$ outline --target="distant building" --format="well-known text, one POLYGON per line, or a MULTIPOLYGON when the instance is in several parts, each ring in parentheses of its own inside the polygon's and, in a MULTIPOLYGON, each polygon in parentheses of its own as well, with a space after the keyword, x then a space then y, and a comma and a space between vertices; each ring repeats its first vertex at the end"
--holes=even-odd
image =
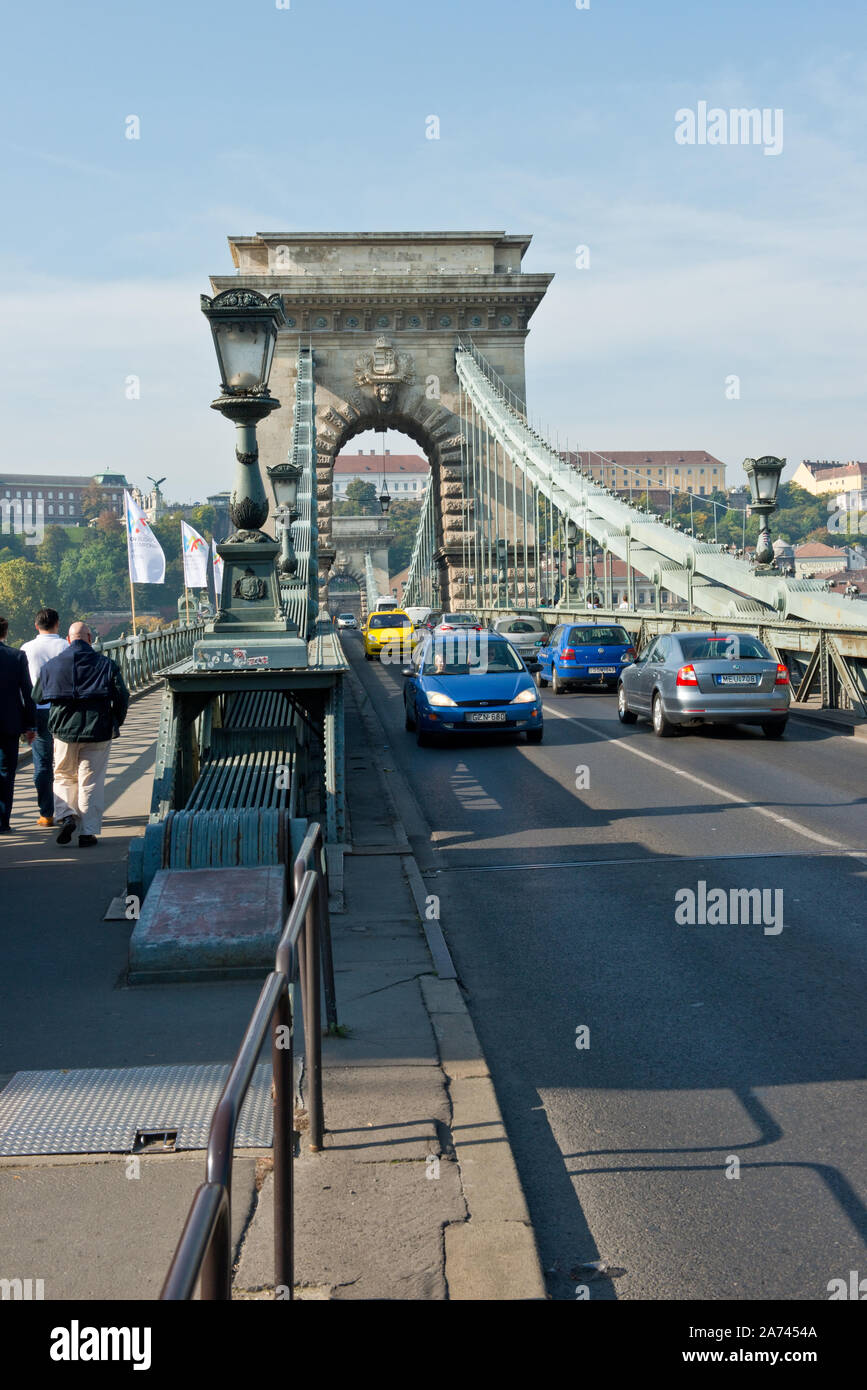
POLYGON ((119 516, 123 513, 123 491, 131 487, 123 474, 103 472, 92 476, 0 473, 0 498, 4 501, 20 501, 26 511, 29 504, 35 512, 37 502, 43 502, 45 524, 75 526, 84 524, 85 519, 82 513, 82 501, 84 492, 95 484, 99 485, 106 494, 106 508, 119 516))
POLYGON ((795 576, 799 579, 810 577, 824 577, 849 568, 849 557, 848 548, 829 546, 819 542, 811 542, 793 547, 795 576))
POLYGON ((370 454, 342 454, 336 459, 333 470, 333 488, 335 501, 344 498, 349 484, 356 479, 373 483, 379 494, 385 476, 389 494, 396 500, 412 500, 421 501, 430 473, 430 466, 426 459, 417 455, 392 454, 386 450, 384 457, 379 451, 371 450, 370 454))
POLYGON ((563 452, 562 457, 574 466, 590 473, 593 478, 618 493, 643 493, 647 488, 678 492, 692 492, 700 496, 726 491, 725 463, 703 451, 604 451, 587 450, 579 452, 563 452))
POLYGON ((855 492, 859 493, 867 489, 867 463, 858 461, 842 462, 830 460, 817 461, 803 460, 790 481, 813 495, 831 494, 855 492))

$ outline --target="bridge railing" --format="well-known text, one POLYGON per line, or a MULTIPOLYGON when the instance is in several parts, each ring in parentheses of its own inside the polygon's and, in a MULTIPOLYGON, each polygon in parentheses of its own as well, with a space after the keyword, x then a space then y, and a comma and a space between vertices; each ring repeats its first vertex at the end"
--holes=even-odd
MULTIPOLYGON (((292 1300, 294 1287, 293 1153, 294 1149, 294 1067, 292 985, 300 979, 309 1086, 310 1150, 317 1151, 323 1146, 323 1121, 319 960, 330 953, 330 930, 321 828, 317 823, 310 828, 295 861, 295 897, 276 951, 274 970, 267 977, 214 1112, 209 1133, 205 1180, 197 1189, 159 1298, 166 1301, 191 1300, 201 1277, 201 1300, 230 1300, 232 1271, 231 1192, 235 1139, 238 1122, 262 1047, 270 1031, 273 1078, 274 1263, 275 1298, 292 1300)), ((329 997, 326 980, 326 1000, 330 1019, 333 994, 329 997)))
POLYGON ((187 622, 149 632, 142 632, 104 642, 97 641, 94 645, 118 664, 128 689, 136 691, 156 682, 163 671, 192 655, 194 643, 201 635, 205 625, 203 619, 187 622))
MULTIPOLYGON (((601 620, 623 626, 634 638, 638 650, 658 634, 694 630, 755 635, 790 672, 793 699, 801 704, 814 700, 821 708, 848 709, 860 717, 867 717, 867 632, 812 623, 785 621, 770 614, 749 618, 718 618, 677 608, 650 610, 594 607, 562 603, 556 606, 522 606, 519 610, 539 617, 551 630, 556 625, 601 620)), ((472 610, 487 624, 518 610, 515 606, 488 607, 483 605, 472 610)))

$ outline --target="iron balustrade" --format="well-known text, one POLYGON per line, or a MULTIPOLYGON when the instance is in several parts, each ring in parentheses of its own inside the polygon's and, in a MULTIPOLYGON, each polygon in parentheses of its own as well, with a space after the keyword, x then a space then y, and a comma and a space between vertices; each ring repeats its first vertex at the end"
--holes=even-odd
POLYGON ((112 658, 118 665, 128 690, 135 691, 156 682, 164 671, 192 655, 194 643, 201 635, 205 625, 204 620, 197 619, 189 623, 184 623, 150 632, 140 632, 133 636, 94 643, 98 650, 112 658))
POLYGON ((324 1136, 320 996, 320 959, 329 1025, 337 1028, 326 873, 321 825, 311 824, 294 862, 295 897, 276 951, 275 967, 265 981, 213 1115, 209 1133, 205 1180, 197 1189, 159 1298, 165 1301, 191 1300, 201 1278, 201 1300, 231 1300, 231 1189, 236 1129, 261 1049, 270 1028, 273 1078, 274 1250, 275 1298, 294 1298, 294 1220, 293 1191, 294 1117, 294 1020, 290 987, 300 980, 309 1089, 310 1150, 321 1151, 324 1136))

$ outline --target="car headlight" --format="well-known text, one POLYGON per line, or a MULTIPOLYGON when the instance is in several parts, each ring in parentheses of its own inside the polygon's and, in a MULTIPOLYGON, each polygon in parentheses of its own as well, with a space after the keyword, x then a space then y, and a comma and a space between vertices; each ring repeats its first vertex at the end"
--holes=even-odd
POLYGON ((434 691, 427 694, 427 698, 430 705, 435 706, 456 706, 457 702, 447 695, 438 691, 434 691))
POLYGON ((535 691, 529 688, 521 691, 512 699, 510 703, 517 703, 521 704, 535 702, 537 697, 535 691))

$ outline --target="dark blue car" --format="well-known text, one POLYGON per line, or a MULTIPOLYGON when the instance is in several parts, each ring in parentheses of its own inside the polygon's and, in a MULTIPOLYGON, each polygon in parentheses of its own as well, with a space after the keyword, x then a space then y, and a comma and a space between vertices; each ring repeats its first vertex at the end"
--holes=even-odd
POLYGON ((555 695, 563 694, 568 686, 578 685, 601 687, 612 691, 616 688, 621 671, 635 658, 636 653, 628 634, 624 628, 615 623, 589 622, 567 623, 558 626, 537 653, 539 668, 536 674, 536 682, 540 689, 550 684, 555 695))
POLYGON ((525 732, 528 742, 541 743, 543 736, 542 702, 522 660, 510 643, 494 634, 483 632, 457 632, 427 636, 413 654, 413 664, 403 672, 406 730, 415 731, 419 745, 428 742, 433 735, 525 732))

